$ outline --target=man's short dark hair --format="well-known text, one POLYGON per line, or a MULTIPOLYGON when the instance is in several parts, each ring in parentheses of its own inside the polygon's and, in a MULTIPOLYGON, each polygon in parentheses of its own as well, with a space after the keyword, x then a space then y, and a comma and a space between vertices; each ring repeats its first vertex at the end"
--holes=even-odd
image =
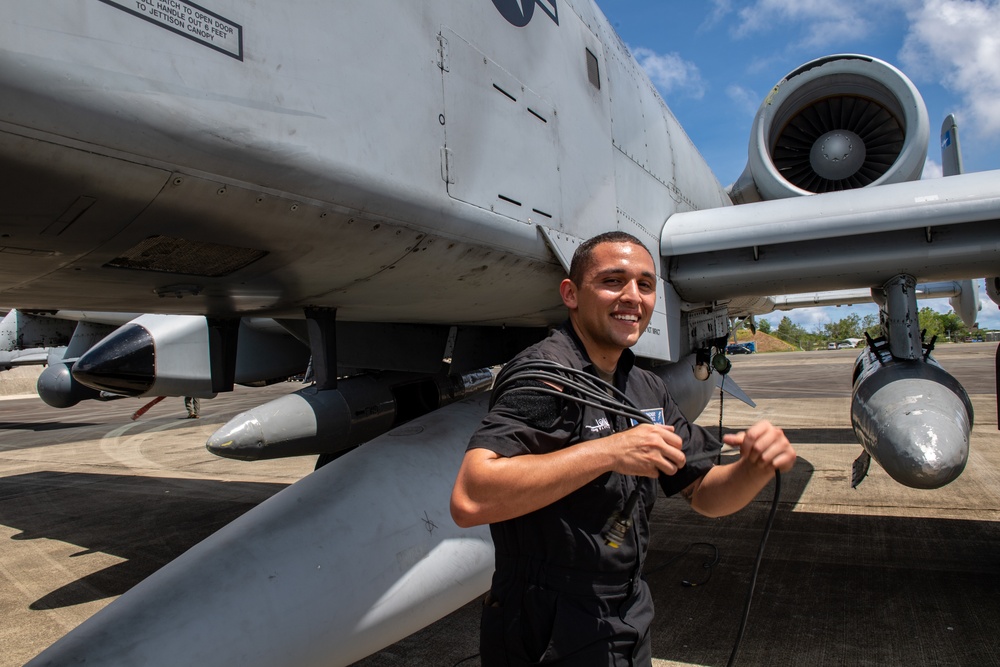
POLYGON ((597 235, 585 241, 575 250, 570 266, 569 279, 578 287, 593 263, 593 252, 596 247, 604 243, 626 243, 633 244, 648 250, 640 240, 627 232, 615 230, 597 235))

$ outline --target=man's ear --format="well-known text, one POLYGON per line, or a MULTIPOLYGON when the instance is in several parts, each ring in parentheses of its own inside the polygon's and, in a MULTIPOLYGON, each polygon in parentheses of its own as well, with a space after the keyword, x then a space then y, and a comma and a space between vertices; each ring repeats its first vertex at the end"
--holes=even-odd
POLYGON ((568 277, 560 283, 560 295, 566 307, 572 310, 576 309, 578 305, 577 300, 577 287, 568 277))

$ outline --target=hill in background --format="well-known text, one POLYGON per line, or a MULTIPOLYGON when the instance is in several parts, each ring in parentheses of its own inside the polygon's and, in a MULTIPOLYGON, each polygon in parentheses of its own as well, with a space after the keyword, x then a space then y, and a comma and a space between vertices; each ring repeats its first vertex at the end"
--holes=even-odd
POLYGON ((771 335, 758 331, 753 336, 748 329, 739 329, 737 332, 737 342, 742 343, 753 341, 755 344, 756 352, 784 352, 797 351, 796 347, 771 335))

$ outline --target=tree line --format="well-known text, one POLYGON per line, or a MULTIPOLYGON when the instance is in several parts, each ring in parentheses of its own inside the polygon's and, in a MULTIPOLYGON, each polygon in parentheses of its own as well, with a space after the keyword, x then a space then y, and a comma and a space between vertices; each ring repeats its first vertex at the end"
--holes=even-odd
MULTIPOLYGON (((877 315, 871 314, 862 317, 854 313, 838 321, 826 323, 812 331, 808 331, 803 327, 793 323, 788 316, 784 316, 775 328, 768 319, 760 319, 756 321, 757 329, 787 342, 803 350, 825 349, 830 342, 835 343, 849 339, 864 339, 866 331, 872 338, 880 337, 881 331, 877 315)), ((925 341, 936 335, 939 343, 947 341, 964 341, 970 338, 983 336, 977 326, 970 330, 955 312, 940 313, 929 307, 920 308, 918 316, 920 329, 926 331, 925 341)), ((749 326, 749 322, 743 321, 736 328, 745 328, 749 326)))

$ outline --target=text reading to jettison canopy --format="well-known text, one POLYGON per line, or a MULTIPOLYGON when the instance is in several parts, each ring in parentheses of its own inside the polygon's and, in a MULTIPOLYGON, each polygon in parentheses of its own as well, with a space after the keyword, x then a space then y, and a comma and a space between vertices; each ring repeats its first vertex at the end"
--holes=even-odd
POLYGON ((186 0, 101 0, 107 4, 117 7, 238 58, 242 60, 242 27, 186 0))

